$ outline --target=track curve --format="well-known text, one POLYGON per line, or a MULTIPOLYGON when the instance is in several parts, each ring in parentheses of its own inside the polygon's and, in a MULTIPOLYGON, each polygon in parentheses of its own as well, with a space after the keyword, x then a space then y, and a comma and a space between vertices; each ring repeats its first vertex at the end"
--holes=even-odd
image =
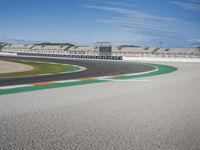
POLYGON ((117 61, 99 60, 101 61, 95 60, 74 59, 70 59, 44 58, 18 57, 0 57, 1 60, 9 59, 12 60, 22 60, 37 61, 50 62, 68 64, 77 65, 82 66, 87 68, 87 70, 81 72, 51 75, 39 76, 31 77, 27 77, 5 78, 7 79, 0 78, 0 86, 16 85, 21 84, 25 84, 41 82, 55 81, 64 80, 69 80, 82 78, 95 77, 108 76, 121 74, 136 73, 150 71, 155 69, 155 67, 146 65, 130 63, 129 62, 117 61))

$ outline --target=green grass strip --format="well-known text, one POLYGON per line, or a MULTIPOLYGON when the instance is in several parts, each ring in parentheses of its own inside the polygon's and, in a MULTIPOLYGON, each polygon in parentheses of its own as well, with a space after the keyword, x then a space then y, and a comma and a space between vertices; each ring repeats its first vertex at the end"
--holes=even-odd
POLYGON ((37 62, 21 61, 14 61, 12 60, 11 62, 21 63, 22 64, 32 66, 33 68, 32 70, 21 72, 5 73, 0 74, 0 77, 21 77, 38 75, 47 74, 55 74, 71 72, 79 71, 80 69, 79 67, 71 65, 61 64, 54 64, 43 62, 37 62))

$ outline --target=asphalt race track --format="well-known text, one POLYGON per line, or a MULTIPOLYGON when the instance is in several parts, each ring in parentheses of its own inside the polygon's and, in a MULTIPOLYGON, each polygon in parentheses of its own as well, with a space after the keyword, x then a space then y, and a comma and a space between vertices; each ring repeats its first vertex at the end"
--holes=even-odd
POLYGON ((41 61, 46 62, 51 62, 76 65, 82 66, 87 68, 87 70, 81 72, 52 75, 40 76, 30 77, 26 77, 20 78, 22 77, 12 78, 0 78, 0 86, 16 85, 21 84, 33 83, 42 82, 54 81, 63 80, 67 80, 83 78, 94 77, 108 76, 122 74, 135 73, 148 71, 152 71, 156 67, 139 64, 128 63, 120 61, 116 61, 100 60, 102 61, 95 60, 73 59, 63 59, 43 58, 38 58, 18 57, 0 57, 0 59, 19 60, 41 61))
MULTIPOLYGON (((0 95, 0 149, 4 150, 58 150, 153 150, 200 150, 200 82, 200 63, 175 63, 159 62, 159 64, 167 65, 177 67, 177 71, 167 74, 135 79, 99 83, 42 90, 4 95, 0 95)), ((106 65, 104 70, 105 74, 112 74, 110 68, 114 67, 112 71, 116 74, 120 73, 130 67, 123 65, 123 62, 103 62, 106 65), (117 69, 120 65, 122 70, 117 69)), ((94 61, 82 61, 76 60, 70 62, 79 64, 88 67, 97 66, 101 67, 101 64, 94 61)), ((97 76, 102 75, 98 67, 93 74, 97 76)), ((139 70, 134 70, 128 69, 130 72, 139 70)), ((150 62, 155 64, 158 62, 150 62)), ((141 66, 136 67, 141 68, 141 66)))

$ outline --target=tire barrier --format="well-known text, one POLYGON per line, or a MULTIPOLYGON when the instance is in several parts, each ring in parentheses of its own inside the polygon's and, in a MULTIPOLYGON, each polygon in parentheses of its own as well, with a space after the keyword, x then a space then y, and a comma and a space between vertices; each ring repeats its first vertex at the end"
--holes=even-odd
POLYGON ((94 59, 103 59, 118 60, 123 60, 123 57, 121 56, 99 56, 83 55, 74 55, 58 54, 49 54, 33 53, 17 53, 17 55, 26 56, 35 56, 50 57, 58 57, 73 58, 79 58, 94 59))

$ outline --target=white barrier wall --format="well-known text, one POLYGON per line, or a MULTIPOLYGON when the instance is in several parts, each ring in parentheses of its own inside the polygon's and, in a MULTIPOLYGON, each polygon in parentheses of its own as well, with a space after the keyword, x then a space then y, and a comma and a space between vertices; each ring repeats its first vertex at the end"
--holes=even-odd
MULTIPOLYGON (((128 61, 146 61, 167 62, 191 62, 200 63, 200 58, 182 58, 180 57, 181 58, 176 57, 172 58, 174 57, 155 57, 151 56, 147 57, 136 57, 138 56, 129 57, 123 56, 123 60, 128 61)), ((53 53, 43 51, 41 52, 29 52, 31 51, 27 52, 28 51, 24 52, 28 55, 30 54, 45 55, 50 55, 54 54, 59 55, 64 55, 62 56, 69 55, 67 52, 51 52, 53 53)), ((9 52, 0 52, 0 56, 17 56, 17 53, 9 52)), ((74 55, 73 58, 75 58, 79 55, 70 54, 70 55, 74 55)), ((87 56, 85 55, 80 55, 80 57, 81 58, 87 56)), ((92 57, 92 55, 89 56, 92 57)))
POLYGON ((17 56, 17 53, 12 53, 0 52, 0 56, 17 56))
POLYGON ((198 58, 163 58, 149 57, 123 57, 123 60, 132 61, 149 61, 164 62, 195 62, 200 63, 200 59, 198 58))

